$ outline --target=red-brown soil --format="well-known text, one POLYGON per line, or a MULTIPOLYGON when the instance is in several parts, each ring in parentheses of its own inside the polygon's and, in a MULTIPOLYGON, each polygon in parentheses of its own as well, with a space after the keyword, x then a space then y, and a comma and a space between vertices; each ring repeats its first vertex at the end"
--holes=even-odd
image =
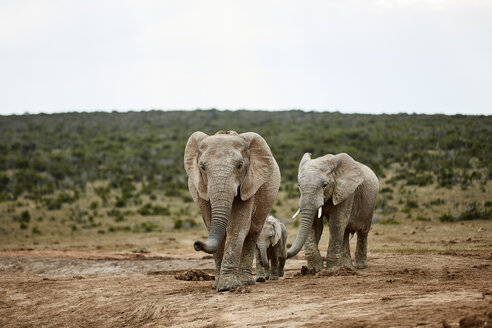
POLYGON ((353 272, 344 271, 301 276, 300 271, 305 262, 299 257, 287 261, 285 277, 278 280, 239 288, 231 292, 218 293, 212 288, 214 281, 200 281, 199 276, 214 275, 213 259, 198 257, 198 252, 186 257, 149 254, 105 254, 40 251, 0 251, 0 327, 409 327, 457 327, 461 324, 479 324, 483 327, 492 324, 492 253, 472 254, 435 254, 369 253, 369 269, 353 272), (198 275, 198 281, 179 280, 174 277, 187 272, 192 278, 198 275))

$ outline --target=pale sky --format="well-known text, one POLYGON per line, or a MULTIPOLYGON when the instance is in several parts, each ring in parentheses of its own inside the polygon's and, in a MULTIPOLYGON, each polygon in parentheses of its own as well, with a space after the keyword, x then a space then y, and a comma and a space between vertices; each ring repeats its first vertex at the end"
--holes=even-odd
POLYGON ((399 113, 492 114, 492 0, 419 0, 225 1, 206 0, 189 1, 59 0, 0 0, 0 114, 105 110, 194 109, 293 109, 338 111, 346 113, 399 113))

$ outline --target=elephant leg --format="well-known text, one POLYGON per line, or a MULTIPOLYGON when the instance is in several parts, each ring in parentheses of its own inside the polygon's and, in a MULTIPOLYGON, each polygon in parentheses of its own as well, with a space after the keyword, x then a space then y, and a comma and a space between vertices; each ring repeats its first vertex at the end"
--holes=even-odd
POLYGON ((272 250, 271 255, 271 265, 270 276, 270 280, 278 280, 279 276, 278 271, 279 273, 279 256, 280 256, 278 247, 274 247, 272 250))
POLYGON ((252 274, 252 266, 253 260, 255 256, 256 243, 258 235, 258 232, 253 234, 249 234, 246 238, 243 246, 239 268, 239 279, 243 285, 251 285, 256 284, 252 274))
POLYGON ((357 242, 355 256, 355 267, 358 269, 364 269, 368 267, 367 258, 367 242, 368 232, 363 233, 363 232, 358 231, 360 232, 357 232, 357 242))
POLYGON ((256 277, 257 275, 256 281, 259 282, 264 282, 269 279, 269 271, 267 267, 261 265, 260 261, 261 257, 260 250, 256 247, 255 247, 256 267, 256 277))
POLYGON ((318 246, 321 236, 323 229, 323 223, 322 218, 315 218, 313 222, 312 228, 308 236, 304 246, 305 255, 307 262, 308 269, 313 269, 313 267, 317 273, 323 269, 323 260, 320 253, 318 246))
POLYGON ((230 220, 227 227, 226 237, 223 257, 220 270, 220 278, 217 285, 217 292, 226 291, 238 287, 242 285, 239 275, 239 267, 244 243, 250 229, 251 223, 252 201, 243 202, 238 198, 236 198, 233 204, 230 220))
POLYGON ((282 224, 282 237, 280 241, 279 242, 279 251, 280 255, 279 264, 279 277, 283 277, 284 275, 284 268, 287 257, 287 246, 286 248, 287 240, 287 232, 286 228, 282 224))
POLYGON ((352 270, 351 260, 349 266, 347 262, 346 249, 349 248, 349 235, 345 233, 348 225, 353 203, 353 198, 344 201, 336 207, 330 215, 328 222, 330 236, 328 250, 326 259, 327 261, 327 270, 335 270, 341 267, 346 267, 352 270))
POLYGON ((223 241, 217 250, 216 253, 213 254, 215 262, 216 267, 216 271, 214 287, 216 289, 218 285, 220 278, 221 265, 223 257, 224 251, 224 246, 225 242, 223 241))
POLYGON ((350 251, 350 232, 346 231, 345 230, 343 244, 342 257, 340 262, 342 266, 351 270, 355 270, 354 269, 352 262, 350 251))
POLYGON ((279 277, 283 277, 284 275, 284 268, 286 260, 286 257, 285 246, 284 249, 280 251, 279 260, 278 275, 279 277))

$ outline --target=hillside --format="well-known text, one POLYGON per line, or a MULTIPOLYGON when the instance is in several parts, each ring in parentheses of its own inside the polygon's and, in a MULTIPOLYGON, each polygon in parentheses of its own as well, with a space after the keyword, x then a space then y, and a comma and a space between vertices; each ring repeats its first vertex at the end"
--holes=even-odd
MULTIPOLYGON (((191 111, 108 113, 73 113, 45 115, 0 116, 0 232, 2 246, 10 248, 55 239, 116 235, 123 236, 148 232, 177 232, 188 229, 199 231, 204 229, 198 212, 189 195, 183 165, 183 150, 190 134, 198 130, 211 134, 219 130, 254 131, 262 135, 269 144, 282 172, 281 191, 273 212, 287 223, 296 208, 298 193, 296 183, 298 161, 305 152, 312 152, 314 157, 330 153, 345 152, 374 169, 382 183, 375 220, 382 224, 396 224, 415 221, 428 222, 462 221, 479 219, 490 220, 492 213, 491 185, 492 173, 492 116, 399 115, 371 115, 290 111, 277 112, 197 110, 191 111)), ((296 221, 289 228, 295 229, 296 221)))

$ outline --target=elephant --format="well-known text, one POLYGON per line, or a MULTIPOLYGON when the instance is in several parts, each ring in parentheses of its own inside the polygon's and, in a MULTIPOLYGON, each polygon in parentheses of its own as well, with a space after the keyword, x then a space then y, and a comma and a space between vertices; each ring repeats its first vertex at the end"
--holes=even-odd
POLYGON ((256 243, 256 254, 257 282, 264 282, 268 279, 272 280, 276 280, 284 275, 284 268, 287 252, 286 244, 287 236, 287 230, 284 224, 276 218, 272 216, 268 216, 265 221, 256 243), (271 261, 271 266, 269 265, 269 261, 271 261))
POLYGON ((325 267, 329 270, 335 270, 342 267, 352 270, 354 269, 350 253, 349 235, 357 232, 357 241, 355 255, 355 268, 360 269, 367 268, 367 237, 371 226, 373 213, 379 189, 379 182, 377 177, 371 169, 365 165, 356 161, 346 153, 342 153, 335 155, 329 154, 311 160, 311 153, 305 153, 300 162, 298 173, 298 182, 300 193, 299 208, 294 217, 301 213, 300 229, 293 244, 287 253, 287 259, 295 256, 304 244, 304 248, 308 269, 314 269, 317 273, 323 269, 323 261, 318 248, 319 241, 323 230, 323 217, 327 218, 330 235, 325 267))
POLYGON ((279 168, 266 141, 258 133, 250 132, 239 134, 234 131, 220 131, 211 136, 199 131, 194 133, 189 137, 184 154, 184 164, 187 175, 190 194, 200 210, 209 233, 206 242, 194 241, 194 250, 213 254, 216 267, 216 276, 215 287, 218 292, 229 290, 244 285, 250 285, 255 283, 252 273, 252 265, 256 241, 266 218, 272 207, 277 196, 281 178, 279 168))

